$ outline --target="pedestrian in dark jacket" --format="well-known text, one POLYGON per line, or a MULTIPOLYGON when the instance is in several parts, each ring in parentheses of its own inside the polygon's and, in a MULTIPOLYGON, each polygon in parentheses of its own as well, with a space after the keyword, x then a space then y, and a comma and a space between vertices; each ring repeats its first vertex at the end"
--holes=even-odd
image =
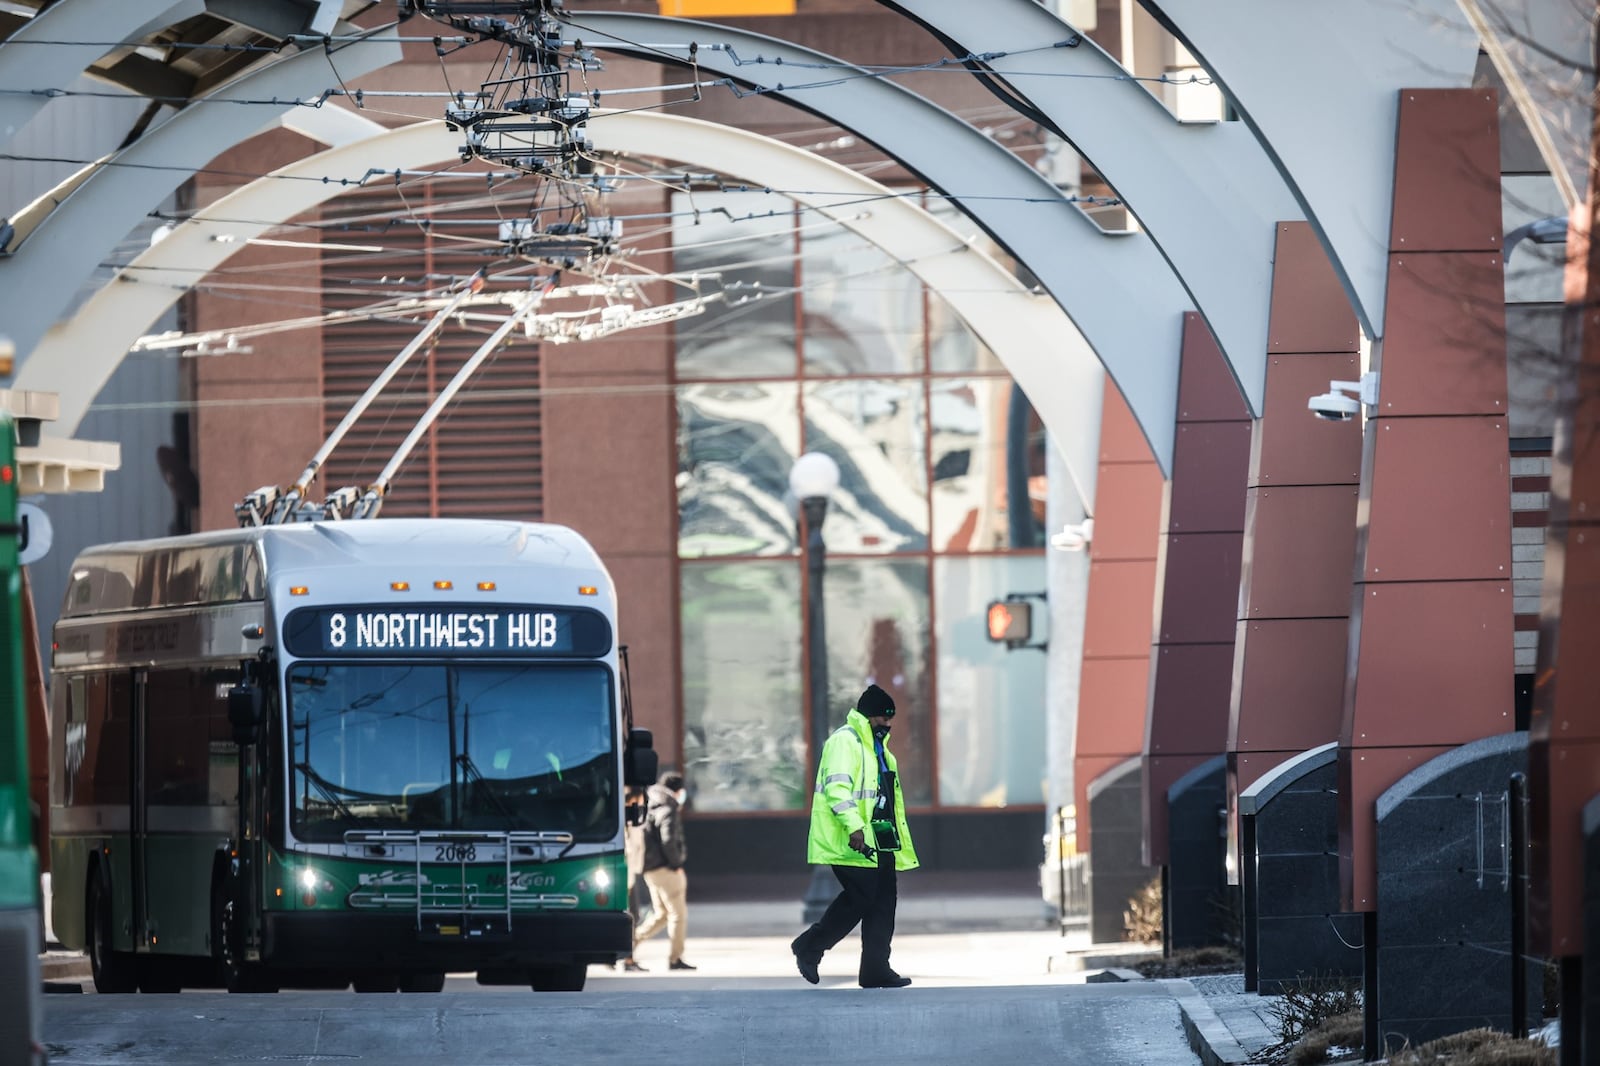
POLYGON ((644 854, 643 877, 650 894, 653 913, 647 922, 636 929, 634 939, 635 947, 665 927, 670 938, 669 970, 693 970, 697 968, 684 961, 683 952, 686 935, 686 872, 687 849, 682 824, 682 807, 687 798, 683 775, 669 772, 648 790, 649 807, 644 827, 644 854))

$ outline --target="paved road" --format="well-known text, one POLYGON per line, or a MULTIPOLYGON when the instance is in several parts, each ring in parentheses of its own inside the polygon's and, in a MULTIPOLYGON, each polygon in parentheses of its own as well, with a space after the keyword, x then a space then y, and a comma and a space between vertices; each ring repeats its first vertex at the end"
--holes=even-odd
POLYGON ((1068 1063, 1084 1066, 1194 1066, 1173 999, 1163 984, 1093 985, 1045 972, 1045 962, 1060 941, 1037 933, 1000 932, 896 937, 895 965, 917 981, 904 991, 855 988, 853 938, 824 960, 822 985, 807 987, 793 971, 785 937, 692 938, 686 956, 701 968, 693 974, 663 972, 663 944, 644 945, 639 955, 651 973, 631 976, 593 967, 585 993, 563 994, 480 988, 469 978, 452 978, 441 995, 358 995, 347 992, 288 992, 275 996, 231 996, 210 991, 169 996, 47 995, 45 1034, 54 1066, 275 1062, 397 1066, 599 1066, 670 1059, 691 1066, 779 1066, 786 1063, 861 1062, 871 1066, 1068 1063))

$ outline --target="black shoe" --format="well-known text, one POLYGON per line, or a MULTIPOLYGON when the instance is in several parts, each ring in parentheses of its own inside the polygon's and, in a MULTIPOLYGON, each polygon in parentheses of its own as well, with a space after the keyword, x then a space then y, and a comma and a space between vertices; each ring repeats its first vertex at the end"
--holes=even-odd
POLYGON ((681 959, 672 961, 669 965, 669 970, 680 971, 693 971, 698 968, 687 963, 681 959))
POLYGON ((912 979, 900 975, 892 971, 888 971, 884 974, 871 979, 863 977, 859 983, 862 988, 899 988, 908 986, 912 984, 912 979))
POLYGON ((818 969, 821 960, 821 956, 816 956, 796 954, 795 958, 798 970, 802 977, 809 983, 815 985, 819 983, 820 977, 818 969))

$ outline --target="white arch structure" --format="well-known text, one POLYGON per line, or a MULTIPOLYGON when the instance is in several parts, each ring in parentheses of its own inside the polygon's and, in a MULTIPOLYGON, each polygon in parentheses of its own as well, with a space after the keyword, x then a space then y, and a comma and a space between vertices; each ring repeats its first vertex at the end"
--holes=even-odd
MULTIPOLYGON (((838 164, 764 136, 701 120, 652 112, 600 113, 590 127, 597 148, 671 159, 713 169, 765 187, 827 190, 792 197, 875 244, 943 297, 1003 363, 1031 400, 1067 463, 1086 512, 1092 514, 1104 372, 1094 354, 1054 299, 1030 291, 1010 272, 916 204, 838 164)), ((390 130, 345 111, 322 111, 301 130, 335 145, 244 186, 196 214, 132 262, 71 317, 52 326, 18 376, 16 387, 57 392, 61 397, 60 427, 70 434, 133 343, 190 287, 261 233, 345 191, 340 186, 282 179, 370 167, 388 170, 416 168, 456 157, 462 135, 447 131, 442 121, 428 121, 390 130)))
POLYGON ((1335 4, 1288 4, 1272 0, 1141 0, 1223 84, 1227 95, 1289 184, 1331 259, 1367 337, 1383 336, 1399 91, 1406 88, 1465 88, 1471 85, 1480 42, 1455 0, 1348 0, 1335 4))
MULTIPOLYGON (((0 283, 6 291, 6 331, 15 344, 21 368, 33 360, 38 341, 65 310, 99 263, 150 211, 183 182, 231 146, 279 122, 308 95, 308 87, 331 83, 330 57, 317 48, 249 69, 195 102, 121 151, 86 167, 43 196, 12 220, 17 230, 6 258, 0 260, 0 283), (283 101, 229 105, 226 101, 283 101)), ((331 60, 347 80, 399 61, 401 52, 392 27, 335 48, 331 60)))
POLYGON ((950 40, 957 54, 988 55, 985 66, 1042 113, 1066 141, 1104 177, 1150 235, 1207 322, 1253 413, 1260 414, 1264 393, 1268 345, 1268 314, 1276 222, 1304 217, 1286 183, 1246 125, 1236 122, 1187 122, 1179 120, 1104 50, 1035 0, 989 0, 976 18, 969 0, 879 0, 950 40), (1075 39, 1076 45, 1051 47, 1075 39))
MULTIPOLYGON (((748 84, 857 134, 924 179, 1028 268, 1073 321, 1127 401, 1163 473, 1170 472, 1175 426, 1182 315, 1195 307, 1146 232, 1105 233, 1029 164, 972 126, 914 93, 825 54, 740 29, 685 19, 610 12, 586 12, 567 17, 567 33, 586 47, 686 65, 692 53, 697 71, 748 84)), ((595 121, 590 133, 603 136, 604 121, 595 121)))
POLYGON ((140 39, 153 31, 205 12, 205 0, 159 0, 155 3, 126 0, 79 0, 58 3, 34 16, 3 42, 6 47, 0 50, 0 145, 6 142, 53 99, 44 92, 68 87, 93 63, 114 50, 105 43, 140 39))

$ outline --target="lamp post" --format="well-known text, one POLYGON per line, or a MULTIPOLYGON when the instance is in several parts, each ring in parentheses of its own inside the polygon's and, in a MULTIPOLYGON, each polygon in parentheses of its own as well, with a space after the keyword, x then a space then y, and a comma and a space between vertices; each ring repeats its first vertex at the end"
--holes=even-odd
MULTIPOLYGON (((789 473, 789 487, 799 506, 800 538, 805 559, 807 583, 805 631, 807 651, 807 671, 810 705, 808 709, 813 751, 812 767, 814 772, 820 759, 823 742, 830 731, 825 613, 824 602, 825 547, 822 528, 831 496, 838 487, 840 475, 836 462, 824 453, 808 452, 798 457, 789 473)), ((803 920, 809 924, 819 920, 836 893, 836 885, 827 866, 814 866, 812 877, 804 898, 803 920)))

